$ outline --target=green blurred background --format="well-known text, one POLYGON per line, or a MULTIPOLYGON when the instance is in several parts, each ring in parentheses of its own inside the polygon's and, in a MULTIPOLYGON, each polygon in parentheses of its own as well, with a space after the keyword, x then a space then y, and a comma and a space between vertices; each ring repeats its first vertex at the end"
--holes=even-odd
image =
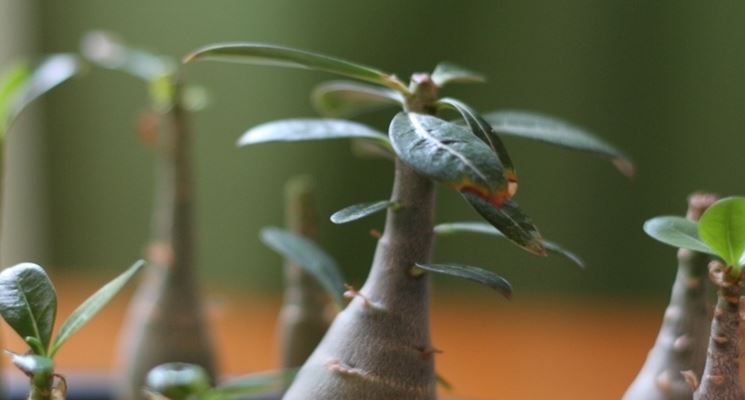
MULTIPOLYGON (((19 56, 76 51, 81 35, 94 28, 117 32, 130 43, 177 57, 205 44, 221 41, 263 41, 320 51, 372 65, 402 75, 429 70, 442 59, 488 74, 488 84, 448 88, 447 94, 460 97, 484 112, 505 107, 534 110, 571 120, 624 149, 637 162, 638 176, 628 181, 605 160, 540 144, 506 139, 522 179, 517 199, 545 234, 584 257, 589 269, 582 271, 560 257, 536 258, 509 244, 471 235, 438 240, 434 260, 468 263, 496 270, 514 283, 516 296, 555 295, 637 300, 666 298, 674 272, 674 250, 649 240, 640 229, 644 219, 660 214, 683 213, 688 192, 703 189, 725 194, 742 194, 745 177, 745 1, 515 0, 450 2, 381 0, 368 2, 342 0, 296 1, 60 1, 0 0, 6 28, 16 30, 0 39, 3 62, 19 56)), ((282 224, 282 184, 295 174, 311 173, 316 179, 322 216, 350 204, 388 198, 393 169, 387 161, 356 159, 345 142, 274 144, 237 149, 235 141, 246 128, 276 118, 315 115, 308 98, 313 85, 332 77, 324 73, 239 65, 199 63, 185 67, 189 80, 210 90, 211 106, 194 117, 197 165, 199 265, 208 285, 260 292, 277 290, 280 277, 280 259, 260 244, 257 234, 261 226, 282 224)), ((6 205, 5 237, 16 244, 4 257, 6 263, 33 258, 65 273, 122 268, 141 255, 149 234, 154 153, 139 142, 134 129, 136 118, 147 105, 146 89, 140 82, 115 72, 93 69, 87 75, 56 90, 22 122, 27 126, 38 120, 39 134, 26 148, 34 162, 11 172, 16 185, 29 184, 29 167, 38 187, 6 205)), ((356 286, 363 282, 375 244, 368 231, 382 228, 382 215, 337 227, 324 220, 320 241, 337 259, 356 286)), ((457 195, 443 188, 438 197, 437 222, 479 218, 457 195)), ((388 110, 364 118, 383 130, 392 114, 388 110)), ((466 283, 436 279, 441 290, 473 289, 466 283)))

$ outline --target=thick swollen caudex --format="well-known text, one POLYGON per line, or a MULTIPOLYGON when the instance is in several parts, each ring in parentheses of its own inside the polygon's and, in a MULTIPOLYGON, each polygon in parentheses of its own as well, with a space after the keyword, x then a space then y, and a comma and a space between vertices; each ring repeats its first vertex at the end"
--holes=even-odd
POLYGON ((745 400, 745 394, 742 389, 739 364, 741 348, 740 327, 741 277, 732 277, 729 270, 723 268, 722 263, 712 261, 711 272, 712 279, 718 287, 718 297, 711 328, 706 366, 702 376, 700 385, 694 394, 694 400, 745 400))
MULTIPOLYGON (((211 343, 206 326, 196 280, 192 207, 192 187, 189 133, 185 111, 177 101, 168 115, 170 127, 159 136, 160 158, 156 173, 156 200, 154 214, 154 238, 149 249, 149 268, 133 299, 125 327, 125 342, 121 350, 126 374, 122 383, 120 398, 129 400, 142 398, 142 389, 147 372, 157 365, 168 362, 186 362, 199 365, 206 369, 214 380, 215 368, 211 343)), ((180 98, 177 84, 174 98, 180 98)))
POLYGON ((384 234, 378 242, 370 274, 364 286, 354 296, 348 307, 337 316, 325 337, 304 365, 283 400, 387 400, 391 399, 428 400, 435 399, 434 353, 429 332, 429 280, 427 275, 413 274, 412 269, 416 263, 427 263, 431 258, 434 199, 434 187, 430 180, 419 175, 401 162, 397 161, 392 200, 401 206, 388 211, 384 234))
MULTIPOLYGON (((700 377, 704 369, 710 324, 709 307, 707 303, 706 288, 708 272, 707 266, 710 256, 685 249, 678 249, 678 267, 669 304, 664 314, 664 319, 653 348, 651 349, 641 370, 623 397, 624 400, 691 400, 693 390, 686 380, 683 371, 690 371, 696 378, 700 377)), ((696 222, 706 209, 716 201, 716 197, 709 194, 696 193, 690 197, 687 217, 696 222)))
MULTIPOLYGON (((314 277, 290 261, 286 261, 284 268, 284 301, 279 317, 279 327, 281 362, 282 368, 296 368, 301 366, 314 350, 325 334, 330 324, 333 314, 328 296, 314 277)), ((315 204, 313 185, 308 177, 298 177, 289 182, 286 189, 286 223, 289 230, 312 239, 316 237, 318 220, 315 204)))

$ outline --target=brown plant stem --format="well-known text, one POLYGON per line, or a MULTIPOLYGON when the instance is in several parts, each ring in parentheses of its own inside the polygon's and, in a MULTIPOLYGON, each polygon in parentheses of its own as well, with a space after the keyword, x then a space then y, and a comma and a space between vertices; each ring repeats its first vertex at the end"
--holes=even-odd
POLYGON ((740 312, 742 275, 733 276, 731 268, 724 268, 721 262, 715 261, 710 264, 710 275, 713 282, 718 287, 717 296, 717 302, 712 323, 706 363, 700 385, 694 393, 693 400, 745 400, 745 394, 742 389, 740 374, 740 325, 741 317, 740 312))
POLYGON ((172 109, 164 116, 169 126, 158 137, 159 160, 156 169, 156 197, 153 218, 153 238, 148 251, 149 267, 132 301, 124 331, 123 359, 126 371, 119 398, 130 400, 143 398, 142 391, 145 376, 150 369, 165 362, 186 362, 199 365, 206 369, 214 382, 215 368, 212 346, 205 323, 205 318, 198 290, 195 266, 195 244, 193 222, 193 200, 191 146, 187 114, 181 103, 181 82, 175 81, 174 85, 172 109))
POLYGON ((411 273, 414 264, 429 262, 431 252, 434 199, 434 184, 397 159, 395 176, 391 200, 401 205, 399 209, 388 209, 384 235, 379 240, 368 279, 346 309, 337 316, 325 337, 304 365, 285 396, 284 400, 387 400, 391 399, 430 400, 435 398, 434 360, 429 330, 429 279, 427 275, 416 275, 411 273))
MULTIPOLYGON (((664 318, 655 343, 639 373, 624 395, 623 400, 688 400, 692 398, 693 390, 681 372, 687 371, 698 379, 703 371, 706 358, 706 350, 711 323, 709 313, 710 307, 707 303, 706 286, 709 256, 685 249, 679 249, 677 254, 678 266, 669 304, 664 313, 664 318)), ((688 200, 687 218, 696 222, 706 209, 718 199, 715 195, 704 193, 693 193, 688 200)))
MULTIPOLYGON (((328 296, 315 278, 290 261, 285 261, 284 270, 284 296, 279 318, 280 355, 282 368, 296 368, 302 365, 320 342, 330 325, 334 312, 328 296)), ((293 179, 286 185, 286 224, 288 229, 312 240, 317 237, 318 225, 318 217, 315 204, 314 188, 310 177, 301 176, 293 179)))

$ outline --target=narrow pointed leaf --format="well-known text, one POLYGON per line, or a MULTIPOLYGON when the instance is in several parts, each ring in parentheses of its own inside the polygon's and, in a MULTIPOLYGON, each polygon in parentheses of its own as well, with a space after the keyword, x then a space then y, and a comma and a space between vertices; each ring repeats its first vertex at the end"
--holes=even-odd
MULTIPOLYGON (((504 234, 498 230, 492 225, 480 222, 458 222, 456 223, 447 223, 439 224, 434 227, 434 233, 441 235, 450 235, 463 232, 470 233, 475 233, 495 236, 501 238, 506 238, 504 234)), ((579 256, 556 243, 545 240, 543 242, 545 249, 556 254, 562 255, 582 268, 585 268, 585 264, 579 256)))
POLYGON ((729 197, 718 201, 708 208, 701 217, 698 226, 698 233, 701 240, 717 253, 729 266, 739 266, 745 252, 745 197, 729 197))
POLYGON ((485 120, 489 122, 497 133, 541 141, 571 149, 593 153, 611 159, 618 170, 626 176, 634 176, 634 166, 630 159, 622 152, 606 142, 596 137, 584 130, 557 119, 534 113, 519 111, 500 111, 483 115, 485 120))
POLYGON ((132 277, 144 267, 145 263, 143 260, 139 260, 117 277, 102 287, 82 303, 66 320, 61 327, 56 337, 50 353, 53 357, 65 342, 87 323, 130 281, 132 277))
POLYGON ((45 271, 38 265, 30 263, 21 263, 3 270, 0 274, 0 313, 7 323, 21 338, 32 337, 37 338, 43 346, 44 350, 48 349, 56 316, 57 306, 56 292, 45 271))
POLYGON ((172 59, 144 50, 131 47, 114 34, 104 31, 92 31, 85 34, 81 42, 81 51, 85 58, 104 68, 121 71, 150 83, 156 82, 166 76, 174 74, 176 70, 176 64, 172 59))
POLYGON ((428 115, 414 113, 400 112, 393 120, 389 129, 389 136, 393 147, 398 157, 418 172, 432 179, 443 183, 463 193, 468 192, 483 198, 495 205, 501 205, 510 197, 507 180, 504 175, 504 168, 496 154, 482 141, 465 128, 428 115))
POLYGON ((489 287, 497 291, 507 298, 511 298, 512 292, 512 288, 509 282, 500 276, 490 271, 478 267, 459 264, 416 264, 417 267, 427 271, 463 278, 489 287))
POLYGON ((276 142, 322 140, 349 138, 371 140, 384 145, 390 147, 387 136, 365 125, 350 121, 333 119, 287 119, 262 124, 250 129, 242 135, 238 142, 238 146, 243 146, 261 143, 276 142))
POLYGON ((341 59, 307 51, 280 46, 258 43, 223 43, 206 46, 193 52, 185 57, 184 62, 187 63, 198 60, 221 60, 263 65, 289 67, 316 70, 358 79, 386 86, 405 94, 408 90, 405 85, 392 75, 371 67, 341 59))
POLYGON ((281 255, 299 266, 316 278, 340 308, 344 308, 344 301, 343 294, 345 290, 344 280, 335 261, 313 242, 299 235, 279 228, 271 227, 262 229, 260 236, 263 243, 281 255))
POLYGON ((146 389, 171 400, 202 399, 206 394, 210 388, 210 378, 206 371, 200 366, 193 364, 178 362, 169 362, 155 367, 148 372, 145 381, 145 385, 146 389))
POLYGON ((398 92, 386 88, 350 81, 333 81, 320 84, 312 92, 312 102, 318 112, 325 116, 337 118, 342 117, 349 117, 395 105, 401 105, 404 101, 402 95, 398 92))
POLYGON ((437 65, 431 75, 431 79, 437 86, 441 87, 449 83, 480 83, 486 81, 485 77, 481 74, 456 65, 451 63, 443 62, 437 65))
POLYGON ((209 390, 203 397, 203 400, 221 400, 233 398, 238 395, 242 396, 260 394, 264 394, 279 391, 288 386, 292 381, 297 373, 297 369, 284 370, 265 372, 247 375, 242 377, 236 378, 209 390))
POLYGON ((661 216, 647 220, 644 224, 643 228, 646 233, 653 238, 663 243, 679 248, 684 248, 703 253, 717 255, 712 249, 699 239, 697 223, 683 217, 677 216, 661 216))
POLYGON ((4 136, 4 132, 9 125, 9 117, 14 99, 18 91, 25 83, 28 79, 30 72, 28 66, 24 63, 17 63, 4 72, 0 78, 0 137, 4 136))
POLYGON ((510 183, 510 192, 513 197, 517 190, 517 175, 513 163, 505 146, 497 134, 488 122, 476 111, 466 104, 456 99, 450 98, 444 98, 438 101, 443 105, 452 108, 458 112, 461 116, 470 130, 490 147, 498 156, 505 169, 505 177, 510 183))
POLYGON ((340 210, 334 213, 330 218, 331 221, 336 224, 341 224, 358 220, 373 214, 384 210, 395 205, 397 203, 383 199, 382 201, 363 203, 353 205, 340 210))
POLYGON ((465 200, 488 222, 505 235, 506 238, 529 252, 541 256, 546 255, 542 238, 537 228, 526 214, 524 214, 517 204, 511 200, 507 201, 502 207, 496 207, 481 198, 470 193, 463 193, 465 200))
POLYGON ((1 122, 3 125, 3 133, 7 131, 21 112, 28 107, 28 105, 49 91, 81 72, 82 66, 77 57, 69 54, 57 54, 46 57, 23 82, 17 81, 13 83, 14 89, 5 100, 0 99, 0 103, 5 102, 5 111, 0 113, 4 118, 1 122))

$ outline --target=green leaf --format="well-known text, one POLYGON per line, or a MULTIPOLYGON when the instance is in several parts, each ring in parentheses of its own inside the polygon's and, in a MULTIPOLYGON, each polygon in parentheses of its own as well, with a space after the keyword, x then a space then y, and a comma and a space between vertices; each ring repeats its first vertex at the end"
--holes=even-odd
POLYGON ((700 218, 698 226, 698 233, 701 240, 717 253, 729 266, 739 267, 745 252, 745 197, 729 197, 718 201, 708 208, 700 218))
POLYGON ((345 291, 344 280, 335 261, 313 242, 299 235, 286 230, 273 227, 263 228, 260 235, 263 243, 281 255, 304 269, 310 274, 315 277, 341 309, 345 303, 343 295, 345 291))
POLYGON ((442 62, 437 65, 431 75, 431 79, 437 86, 442 87, 449 83, 481 83, 486 81, 485 77, 481 74, 453 64, 445 62, 442 62))
POLYGON ((505 169, 505 177, 510 183, 510 192, 513 197, 517 190, 517 175, 512 161, 507 150, 502 141, 488 122, 476 111, 466 104, 456 99, 450 98, 443 98, 439 100, 439 104, 449 107, 457 111, 462 117, 470 130, 493 150, 498 156, 505 169))
POLYGON ((234 379, 209 390, 202 398, 204 400, 220 400, 232 398, 235 396, 242 396, 258 394, 263 394, 281 390, 289 385, 292 381, 297 373, 297 369, 291 369, 287 370, 265 372, 248 375, 234 379))
MULTIPOLYGON (((176 70, 176 63, 169 58, 144 50, 130 47, 120 38, 110 32, 102 31, 92 31, 85 34, 81 41, 81 52, 86 59, 104 68, 121 71, 150 83, 174 74, 176 70)), ((163 87, 155 89, 160 91, 163 87)))
POLYGON ((6 354, 11 357, 11 362, 21 371, 26 375, 32 378, 32 382, 38 382, 43 384, 47 380, 52 378, 54 373, 54 363, 52 359, 40 355, 28 354, 21 355, 6 351, 6 354))
POLYGON ((320 84, 313 90, 311 98, 314 106, 320 114, 330 117, 349 117, 376 110, 393 105, 401 105, 405 101, 399 92, 377 86, 369 85, 352 81, 331 81, 320 84))
POLYGON ((443 183, 463 193, 467 192, 477 195, 498 206, 504 203, 510 196, 502 164, 497 156, 485 143, 461 126, 424 114, 401 112, 393 120, 389 129, 389 136, 393 147, 398 157, 418 172, 432 179, 443 183))
POLYGON ((508 281, 500 276, 490 271, 478 267, 458 264, 418 264, 417 262, 416 266, 421 269, 432 272, 463 278, 489 287, 497 291, 507 298, 511 298, 512 294, 512 287, 508 281))
POLYGON ((82 303, 67 319, 60 328, 49 354, 53 357, 62 345, 73 335, 93 318, 129 281, 136 273, 142 269, 145 264, 144 260, 139 260, 117 277, 102 287, 82 303))
POLYGON ((334 213, 330 218, 331 221, 336 224, 341 224, 361 219, 370 215, 387 209, 387 208, 395 206, 396 203, 388 200, 383 200, 381 201, 356 204, 340 210, 334 213))
POLYGON ((47 57, 38 65, 28 77, 21 82, 21 74, 16 75, 12 84, 14 88, 4 99, 0 98, 0 106, 4 106, 5 111, 0 111, 0 114, 5 118, 1 121, 3 133, 8 131, 19 114, 24 110, 35 100, 72 77, 81 72, 82 66, 77 57, 69 54, 56 54, 47 57))
MULTIPOLYGON (((504 234, 491 225, 480 222, 459 222, 455 223, 447 223, 439 224, 434 227, 434 232, 439 235, 450 235, 463 232, 489 235, 501 238, 506 238, 504 234)), ((581 258, 574 253, 564 248, 560 244, 545 240, 543 242, 545 249, 556 254, 562 255, 582 268, 585 268, 585 265, 581 258)))
POLYGON ((28 80, 30 73, 29 67, 24 63, 19 63, 13 65, 0 76, 0 137, 4 136, 4 133, 9 125, 9 116, 13 105, 13 101, 18 91, 25 83, 28 80))
POLYGON ((634 176, 634 166, 630 159, 622 152, 606 142, 579 128, 557 119, 534 113, 519 111, 500 111, 483 115, 486 119, 498 133, 540 141, 571 149, 594 153, 611 159, 614 164, 620 172, 627 176, 634 176))
POLYGON ((406 86, 394 76, 374 68, 345 60, 307 51, 280 46, 258 43, 223 43, 206 46, 193 52, 185 57, 184 62, 188 63, 197 60, 221 60, 263 65, 290 67, 322 71, 383 85, 407 95, 408 91, 406 86))
POLYGON ((57 311, 57 299, 55 289, 44 270, 38 265, 30 263, 21 263, 3 270, 0 274, 0 314, 15 332, 22 338, 33 337, 38 339, 46 350, 49 345, 57 311))
POLYGON ((506 238, 529 252, 541 256, 545 256, 544 242, 537 228, 526 214, 524 214, 517 204, 511 200, 507 201, 502 207, 496 207, 491 204, 480 197, 469 193, 463 193, 465 200, 488 222, 505 235, 506 238))
POLYGON ((703 253, 716 255, 717 254, 699 239, 697 223, 683 217, 675 216, 661 216, 647 220, 644 224, 643 228, 646 233, 653 238, 663 243, 679 248, 684 248, 703 253))
POLYGON ((242 135, 237 144, 241 146, 270 142, 293 141, 324 140, 347 138, 372 140, 390 147, 387 136, 365 125, 345 120, 327 119, 287 119, 283 120, 270 122, 259 125, 249 130, 242 135))
POLYGON ((164 396, 171 400, 183 400, 201 398, 206 395, 210 387, 210 379, 208 374, 201 366, 180 362, 171 362, 156 366, 148 372, 145 381, 145 385, 148 390, 164 396))

